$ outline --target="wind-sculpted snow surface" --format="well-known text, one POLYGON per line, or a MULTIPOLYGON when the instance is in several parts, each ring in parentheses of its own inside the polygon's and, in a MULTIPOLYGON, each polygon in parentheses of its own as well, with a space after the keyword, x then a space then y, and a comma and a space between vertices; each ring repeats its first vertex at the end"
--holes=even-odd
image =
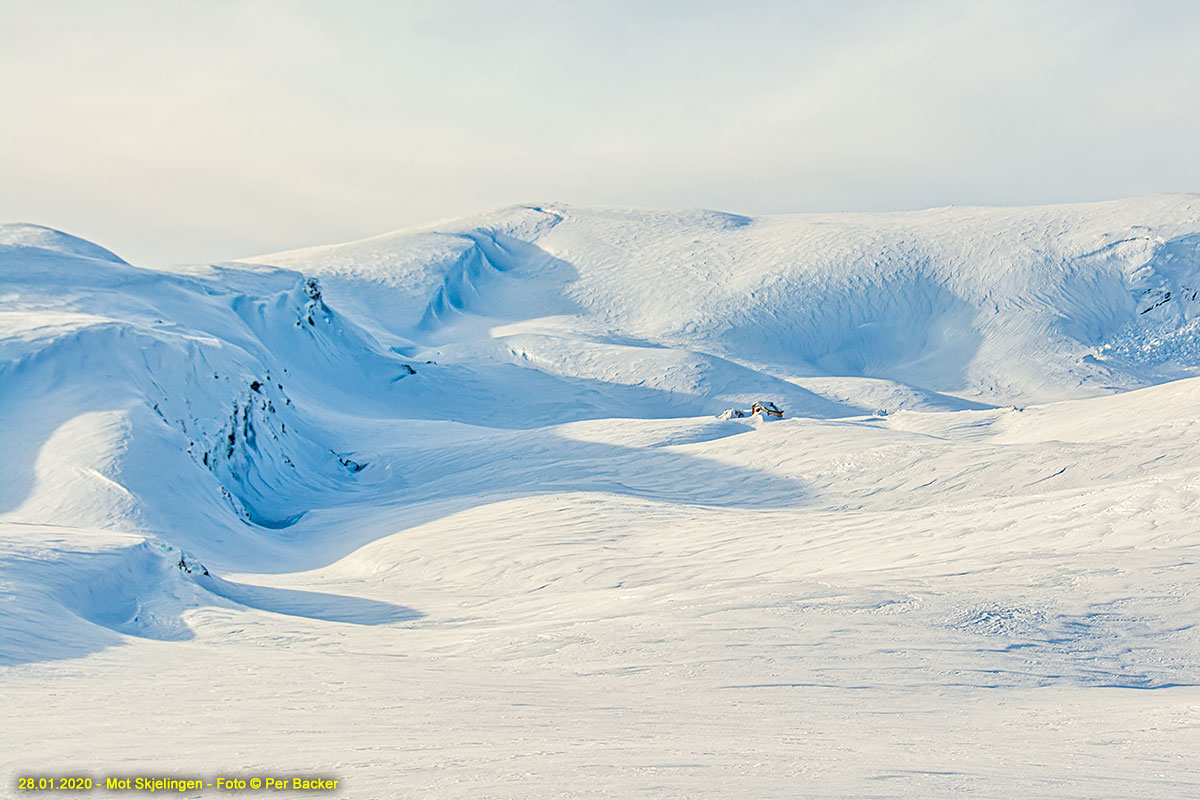
MULTIPOLYGON (((1100 394, 1190 374, 1200 363, 1181 346, 1146 349, 1138 359, 1115 351, 1114 341, 1177 335, 1195 341, 1192 321, 1199 317, 1200 203, 1194 195, 1171 195, 1108 203, 1038 208, 949 208, 898 214, 789 215, 753 219, 710 213, 521 207, 480 218, 348 244, 265 257, 261 260, 327 277, 332 292, 360 297, 368 287, 382 289, 375 313, 388 331, 445 352, 486 341, 493 359, 505 359, 504 343, 521 334, 560 335, 614 348, 630 346, 701 353, 796 382, 823 376, 877 378, 993 404, 1026 403, 1100 394), (398 296, 406 287, 422 286, 419 299, 398 296), (427 264, 444 277, 436 291, 427 264)), ((548 337, 522 359, 571 346, 548 337)), ((707 365, 684 370, 688 378, 709 373, 707 365)), ((646 380, 655 380, 662 370, 647 369, 646 380)), ((614 361, 627 362, 630 355, 614 353, 614 361)))
POLYGON ((950 208, 910 213, 745 217, 716 213, 525 206, 366 240, 210 266, 145 269, 71 235, 28 224, 0 227, 3 471, 0 492, 4 688, 6 773, 323 772, 340 776, 353 796, 911 797, 916 796, 1192 797, 1200 793, 1198 527, 1200 497, 1200 197, 1167 195, 1116 202, 1039 208, 950 208), (776 403, 784 419, 717 417, 759 401, 776 403))

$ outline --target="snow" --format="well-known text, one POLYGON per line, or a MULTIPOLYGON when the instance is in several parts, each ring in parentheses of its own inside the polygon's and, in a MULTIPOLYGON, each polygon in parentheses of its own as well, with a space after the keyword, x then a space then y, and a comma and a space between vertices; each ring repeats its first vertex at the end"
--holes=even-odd
POLYGON ((6 789, 17 774, 318 774, 341 779, 348 797, 773 797, 918 796, 1191 797, 1200 793, 1198 517, 1200 510, 1200 195, 1164 195, 1113 202, 1033 208, 948 208, 908 213, 742 217, 714 212, 524 206, 365 240, 208 266, 141 268, 71 235, 27 224, 0 228, 3 470, 0 481, 3 700, 6 789), (775 402, 784 419, 717 418, 757 401, 775 402))

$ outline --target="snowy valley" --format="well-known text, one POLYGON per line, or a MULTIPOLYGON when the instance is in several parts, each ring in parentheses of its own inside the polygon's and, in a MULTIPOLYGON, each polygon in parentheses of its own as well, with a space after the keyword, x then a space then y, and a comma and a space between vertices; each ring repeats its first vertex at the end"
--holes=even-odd
POLYGON ((136 267, 100 246, 36 224, 2 226, 0 568, 5 774, 318 774, 341 778, 347 797, 1080 797, 1197 797, 1200 781, 1200 195, 1173 194, 1099 203, 1037 207, 951 207, 904 213, 743 216, 716 212, 526 205, 367 239, 210 265, 136 267), (720 417, 759 401, 777 404, 784 416, 720 417))

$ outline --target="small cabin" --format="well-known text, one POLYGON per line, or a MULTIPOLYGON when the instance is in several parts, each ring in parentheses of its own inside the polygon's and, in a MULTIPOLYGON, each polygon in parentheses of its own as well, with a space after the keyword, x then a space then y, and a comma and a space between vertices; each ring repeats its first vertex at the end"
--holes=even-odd
POLYGON ((783 411, 770 401, 756 401, 751 408, 751 415, 756 414, 761 414, 765 417, 771 417, 777 419, 783 419, 783 411))

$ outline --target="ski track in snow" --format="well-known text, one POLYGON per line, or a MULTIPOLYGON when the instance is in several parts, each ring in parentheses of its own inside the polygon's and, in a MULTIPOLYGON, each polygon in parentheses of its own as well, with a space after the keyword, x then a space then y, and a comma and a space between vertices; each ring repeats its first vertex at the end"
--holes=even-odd
POLYGON ((909 213, 742 217, 720 213, 526 206, 361 241, 208 266, 142 269, 91 243, 33 224, 0 227, 3 471, 0 487, 1 653, 5 794, 18 774, 322 774, 341 778, 347 797, 1200 797, 1200 535, 1200 196, 1164 195, 1116 202, 1036 208, 949 208, 909 213), (784 420, 716 418, 760 399, 780 404, 784 420))

